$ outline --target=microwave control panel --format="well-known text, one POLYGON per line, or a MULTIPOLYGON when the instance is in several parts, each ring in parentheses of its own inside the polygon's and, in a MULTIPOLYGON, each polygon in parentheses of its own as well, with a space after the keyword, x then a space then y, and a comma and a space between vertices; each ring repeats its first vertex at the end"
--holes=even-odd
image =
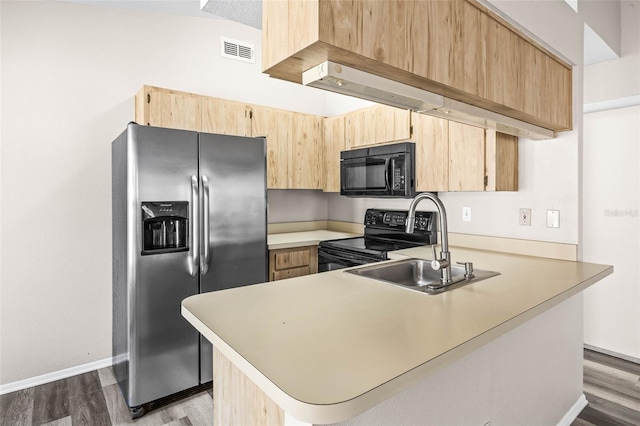
POLYGON ((405 186, 404 163, 404 158, 400 157, 394 159, 393 164, 393 190, 403 190, 405 186))

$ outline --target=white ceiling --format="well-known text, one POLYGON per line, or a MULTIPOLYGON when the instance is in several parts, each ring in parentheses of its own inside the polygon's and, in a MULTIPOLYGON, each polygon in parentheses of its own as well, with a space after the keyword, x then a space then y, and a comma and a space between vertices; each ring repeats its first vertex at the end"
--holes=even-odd
POLYGON ((224 17, 230 20, 254 27, 255 28, 262 29, 262 0, 201 0, 202 10, 203 10, 218 16, 224 17))
POLYGON ((96 5, 108 7, 121 8, 190 16, 217 19, 227 19, 260 29, 261 28, 262 6, 262 0, 204 0, 201 7, 201 0, 54 0, 96 5))
POLYGON ((609 46, 586 22, 584 25, 584 64, 585 66, 620 58, 609 46))

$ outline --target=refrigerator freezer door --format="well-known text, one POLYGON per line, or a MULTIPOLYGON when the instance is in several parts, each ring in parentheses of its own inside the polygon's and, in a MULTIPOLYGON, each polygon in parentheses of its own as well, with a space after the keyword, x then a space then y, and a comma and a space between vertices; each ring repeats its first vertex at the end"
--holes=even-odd
MULTIPOLYGON (((202 211, 208 211, 208 227, 208 235, 203 235, 203 243, 209 247, 201 250, 204 273, 200 276, 200 291, 204 292, 227 289, 267 281, 266 200, 266 175, 265 142, 264 138, 251 138, 235 136, 206 134, 200 133, 200 176, 208 185, 208 192, 202 196, 208 203, 202 207, 202 211)), ((201 337, 201 382, 206 382, 212 379, 212 360, 211 345, 201 337)))
MULTIPOLYGON (((198 274, 192 275, 196 250, 194 246, 193 224, 189 222, 188 251, 142 256, 140 238, 134 238, 138 245, 135 249, 134 279, 130 293, 131 343, 129 368, 130 372, 130 393, 128 402, 130 406, 135 406, 199 385, 199 343, 198 334, 180 314, 181 301, 185 298, 198 293, 198 274)), ((135 125, 132 137, 136 159, 137 195, 130 197, 130 206, 137 213, 137 226, 130 231, 141 235, 141 202, 181 201, 189 203, 190 221, 193 221, 193 208, 198 196, 192 201, 192 175, 197 184, 198 133, 135 125)))

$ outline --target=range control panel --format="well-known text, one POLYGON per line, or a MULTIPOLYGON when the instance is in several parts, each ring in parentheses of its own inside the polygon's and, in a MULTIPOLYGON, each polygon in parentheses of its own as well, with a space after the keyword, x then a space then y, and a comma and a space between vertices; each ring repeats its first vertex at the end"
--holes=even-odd
MULTIPOLYGON (((408 214, 406 211, 368 209, 365 215, 365 219, 364 223, 366 227, 387 228, 400 228, 397 230, 404 232, 404 228, 408 214)), ((433 226, 436 213, 434 212, 422 211, 417 211, 414 223, 415 231, 430 232, 433 226)))

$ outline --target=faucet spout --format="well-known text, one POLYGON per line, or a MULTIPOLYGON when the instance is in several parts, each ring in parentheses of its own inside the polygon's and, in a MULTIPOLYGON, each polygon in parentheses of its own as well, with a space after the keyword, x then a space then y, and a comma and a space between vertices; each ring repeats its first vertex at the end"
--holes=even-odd
POLYGON ((446 209, 440 199, 433 193, 424 192, 417 195, 412 201, 409 208, 408 215, 405 226, 405 232, 410 233, 414 232, 415 213, 418 205, 422 200, 427 199, 431 200, 437 206, 441 236, 441 248, 440 259, 434 259, 432 265, 436 265, 437 268, 441 270, 441 279, 442 285, 447 285, 452 282, 451 275, 451 265, 449 248, 448 243, 448 233, 446 209))

